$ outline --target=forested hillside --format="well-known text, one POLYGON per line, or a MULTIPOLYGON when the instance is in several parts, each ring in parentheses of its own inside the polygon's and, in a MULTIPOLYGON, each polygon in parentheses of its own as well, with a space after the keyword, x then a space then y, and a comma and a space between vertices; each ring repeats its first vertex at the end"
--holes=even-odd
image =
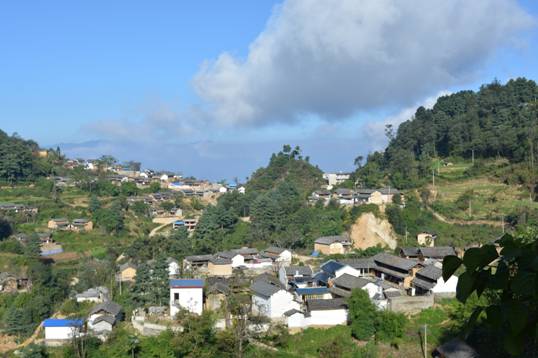
POLYGON ((274 244, 284 247, 296 248, 311 247, 314 239, 320 236, 340 234, 350 222, 350 218, 346 211, 336 205, 331 205, 327 208, 307 205, 307 196, 320 187, 323 181, 321 170, 309 163, 308 157, 303 158, 299 147, 285 145, 282 151, 272 155, 268 165, 256 171, 246 185, 246 194, 242 195, 235 192, 228 193, 220 197, 217 205, 208 207, 199 221, 195 236, 195 244, 200 251, 212 252, 217 248, 242 245, 261 245, 274 244), (238 218, 249 218, 244 221, 238 218))
POLYGON ((482 86, 478 92, 464 91, 439 98, 432 109, 418 108, 413 118, 401 124, 395 133, 390 125, 386 127, 386 134, 389 139, 389 145, 383 153, 373 153, 368 158, 368 163, 358 171, 367 180, 376 182, 383 179, 383 175, 378 173, 378 168, 398 187, 412 187, 431 174, 432 162, 433 158, 444 158, 451 157, 483 159, 488 158, 505 158, 512 164, 521 164, 527 166, 530 171, 534 172, 536 154, 538 101, 538 87, 534 81, 518 78, 503 85, 496 81, 490 84, 482 86))
POLYGON ((247 184, 247 191, 263 192, 273 189, 278 186, 281 182, 286 181, 296 187, 303 196, 311 194, 313 190, 318 189, 322 183, 322 171, 318 168, 309 163, 309 157, 303 158, 299 146, 292 149, 290 145, 284 145, 282 151, 272 155, 268 166, 255 171, 247 184))
POLYGON ((50 168, 46 160, 37 158, 35 154, 39 149, 38 144, 31 140, 24 140, 15 134, 11 136, 0 130, 0 181, 14 182, 33 178, 47 173, 50 168))

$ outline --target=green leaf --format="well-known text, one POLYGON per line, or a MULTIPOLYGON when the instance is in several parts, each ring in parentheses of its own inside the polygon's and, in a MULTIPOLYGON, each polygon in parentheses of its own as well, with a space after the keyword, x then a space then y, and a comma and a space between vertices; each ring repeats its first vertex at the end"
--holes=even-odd
POLYGON ((446 282, 462 264, 462 260, 456 256, 452 255, 451 255, 444 257, 442 271, 443 269, 443 280, 446 282))
POLYGON ((480 248, 481 254, 481 266, 486 266, 499 257, 497 251, 496 247, 493 245, 487 244, 489 245, 485 245, 480 248))
POLYGON ((481 270, 483 271, 479 271, 477 278, 475 281, 475 288, 478 296, 482 296, 481 295, 487 286, 491 276, 490 275, 490 271, 488 270, 481 270))
POLYGON ((506 334, 504 337, 504 347, 505 349, 510 355, 515 356, 519 356, 522 352, 523 346, 522 337, 511 334, 506 334))
POLYGON ((492 289, 504 289, 507 287, 509 280, 509 272, 508 267, 505 262, 501 261, 497 267, 495 273, 493 277, 489 279, 488 283, 488 287, 492 289))
POLYGON ((490 325, 495 328, 500 328, 502 325, 502 312, 500 306, 496 305, 493 305, 486 308, 487 322, 490 325))
POLYGON ((473 291, 475 286, 475 278, 468 270, 458 277, 458 282, 456 292, 456 296, 458 300, 464 303, 473 291))
POLYGON ((471 248, 467 250, 466 250, 463 258, 463 262, 465 266, 468 271, 474 271, 479 265, 480 267, 482 260, 483 262, 482 255, 482 251, 478 248, 471 248))
POLYGON ((473 328, 474 328, 479 317, 483 310, 483 307, 479 306, 478 305, 473 311, 467 323, 466 330, 466 334, 469 334, 473 328))
POLYGON ((526 325, 528 317, 529 311, 528 313, 528 308, 524 305, 520 303, 514 302, 513 304, 507 305, 504 308, 505 313, 505 317, 509 323, 511 330, 515 335, 519 335, 524 329, 526 325))
POLYGON ((519 271, 516 275, 512 280, 510 285, 511 289, 515 294, 524 296, 528 296, 533 294, 533 290, 529 288, 535 285, 536 274, 523 271, 519 271))

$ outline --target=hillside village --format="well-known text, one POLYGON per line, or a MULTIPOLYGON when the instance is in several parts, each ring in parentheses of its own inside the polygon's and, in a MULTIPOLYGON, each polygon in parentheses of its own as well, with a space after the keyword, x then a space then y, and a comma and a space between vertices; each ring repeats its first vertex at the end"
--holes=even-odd
MULTIPOLYGON (((374 155, 363 165, 360 159, 354 172, 324 172, 297 148, 285 145, 247 179, 213 182, 170 172, 145 169, 137 162, 120 163, 108 155, 95 160, 69 159, 58 149, 43 150, 34 143, 6 135, 4 140, 17 142, 26 161, 0 162, 0 174, 21 166, 3 179, 0 191, 0 351, 11 356, 28 356, 38 351, 41 356, 68 357, 123 356, 227 356, 231 357, 284 356, 363 357, 391 356, 474 357, 501 349, 490 340, 498 334, 485 324, 500 300, 509 298, 515 307, 535 269, 529 256, 535 252, 536 200, 520 173, 528 170, 525 163, 489 158, 448 157, 429 160, 419 179, 406 177, 391 166, 387 152, 374 155), (517 295, 502 296, 497 286, 519 291, 517 295), (531 276, 511 274, 525 268, 531 276), (468 322, 479 325, 467 335, 468 322)), ((515 308, 513 314, 522 316, 524 311, 515 308)))
MULTIPOLYGON (((412 315, 433 307, 437 302, 455 297, 458 278, 453 275, 445 281, 442 277, 443 258, 449 255, 463 256, 460 248, 436 245, 437 234, 422 231, 417 235, 413 246, 392 250, 375 247, 372 255, 353 256, 358 250, 349 234, 316 237, 312 246, 296 251, 290 248, 273 246, 263 248, 237 247, 205 254, 195 252, 182 258, 169 256, 162 262, 166 271, 157 271, 156 259, 145 262, 122 254, 117 258, 113 286, 96 286, 71 294, 70 299, 89 308, 85 316, 49 316, 37 326, 44 333, 35 337, 32 344, 41 342, 50 347, 69 345, 76 337, 92 336, 104 341, 109 340, 118 325, 128 325, 141 336, 156 336, 170 329, 180 332, 184 329, 176 318, 187 314, 198 315, 210 312, 216 316, 215 330, 232 329, 238 319, 229 306, 241 296, 241 312, 245 313, 246 328, 258 332, 269 332, 276 326, 283 326, 292 334, 311 328, 321 329, 349 324, 349 300, 355 290, 362 290, 377 310, 412 315), (151 288, 165 293, 167 298, 158 305, 145 305, 126 308, 116 302, 114 298, 124 290, 136 290, 156 283, 163 286, 151 288)), ((225 193, 248 194, 244 185, 214 183, 193 179, 186 179, 171 173, 155 173, 151 171, 130 171, 120 166, 106 168, 108 183, 120 187, 133 182, 141 191, 153 185, 154 191, 144 195, 129 196, 126 201, 128 206, 144 203, 149 218, 157 223, 164 223, 170 233, 183 229, 189 237, 195 233, 199 215, 186 216, 182 209, 174 204, 179 194, 181 198, 197 197, 213 204, 225 193)), ((395 188, 337 188, 350 179, 350 174, 325 174, 321 188, 312 192, 306 202, 310 205, 337 205, 344 207, 377 206, 382 212, 389 205, 405 206, 405 195, 395 188)), ((61 262, 64 251, 60 240, 54 240, 60 231, 86 235, 98 229, 90 217, 50 217, 43 231, 36 232, 42 259, 61 262)), ((33 285, 27 276, 3 271, 0 292, 8 293, 29 291, 33 285)), ((3 203, 1 209, 8 214, 38 215, 39 207, 18 203, 3 203)), ((90 161, 78 162, 67 160, 63 167, 68 170, 83 167, 85 171, 97 171, 90 161)), ((79 184, 70 176, 52 178, 59 188, 74 188, 79 184)), ((13 237, 23 245, 31 245, 32 235, 14 232, 13 237)))

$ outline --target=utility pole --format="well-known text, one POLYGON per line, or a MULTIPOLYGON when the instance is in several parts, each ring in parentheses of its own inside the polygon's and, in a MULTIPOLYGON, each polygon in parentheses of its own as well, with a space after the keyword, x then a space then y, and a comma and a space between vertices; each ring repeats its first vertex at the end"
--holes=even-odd
POLYGON ((435 187, 435 169, 433 169, 432 172, 432 182, 434 189, 435 187))
POLYGON ((424 327, 424 358, 427 358, 427 324, 425 324, 424 327))
POLYGON ((474 147, 472 150, 472 164, 474 167, 475 162, 474 147))
POLYGON ((501 215, 502 232, 503 234, 505 233, 504 220, 504 215, 501 215))
POLYGON ((473 200, 469 199, 469 217, 472 217, 472 201, 473 200))

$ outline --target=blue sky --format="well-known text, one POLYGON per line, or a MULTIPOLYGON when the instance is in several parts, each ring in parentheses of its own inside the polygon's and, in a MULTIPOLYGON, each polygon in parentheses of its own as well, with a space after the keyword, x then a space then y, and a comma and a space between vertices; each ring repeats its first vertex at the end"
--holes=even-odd
POLYGON ((200 1, 100 1, 84 2, 60 1, 4 2, 0 4, 0 128, 9 134, 14 132, 48 146, 59 144, 71 156, 95 157, 109 152, 121 160, 141 160, 146 167, 169 169, 212 179, 246 177, 285 143, 300 144, 307 156, 326 170, 350 170, 354 156, 384 147, 382 129, 385 123, 398 123, 410 117, 418 104, 431 105, 439 94, 476 87, 497 77, 501 81, 520 76, 538 80, 538 36, 536 25, 538 6, 532 1, 489 0, 440 2, 419 0, 412 2, 357 0, 327 2, 302 0, 200 1))

